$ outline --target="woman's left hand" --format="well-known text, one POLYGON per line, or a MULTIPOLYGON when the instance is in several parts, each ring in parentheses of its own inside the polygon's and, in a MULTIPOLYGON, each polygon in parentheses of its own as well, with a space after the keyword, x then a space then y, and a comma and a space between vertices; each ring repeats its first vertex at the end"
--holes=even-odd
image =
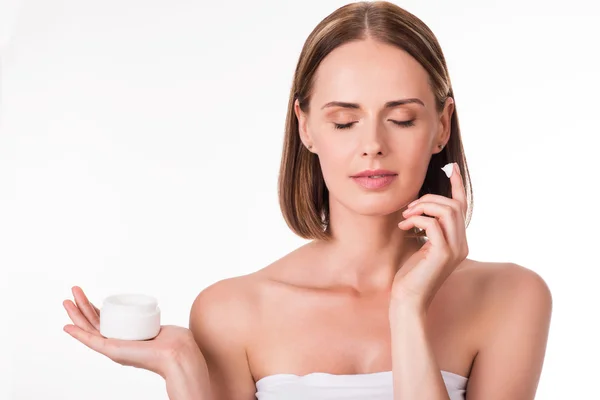
POLYGON ((439 195, 427 194, 416 200, 403 212, 404 220, 398 224, 400 229, 406 230, 416 227, 425 230, 428 241, 404 263, 396 274, 392 285, 391 306, 405 306, 416 308, 417 312, 426 313, 429 306, 436 293, 446 279, 467 256, 469 251, 466 236, 465 222, 467 206, 466 195, 458 165, 453 162, 453 172, 450 178, 452 198, 439 195))

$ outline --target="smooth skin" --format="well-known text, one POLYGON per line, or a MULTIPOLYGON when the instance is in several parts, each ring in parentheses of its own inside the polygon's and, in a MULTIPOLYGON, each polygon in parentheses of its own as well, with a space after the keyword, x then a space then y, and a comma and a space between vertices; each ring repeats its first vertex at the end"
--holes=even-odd
MULTIPOLYGON (((428 344, 439 369, 469 377, 467 392, 468 400, 533 399, 542 368, 551 318, 552 298, 548 286, 537 273, 515 263, 475 261, 453 252, 455 263, 419 263, 421 245, 407 238, 398 223, 405 218, 404 228, 414 225, 425 227, 433 239, 457 240, 450 248, 464 251, 466 243, 459 228, 462 215, 455 211, 453 223, 444 225, 449 200, 425 195, 410 215, 403 214, 408 204, 417 199, 430 159, 449 138, 453 101, 449 99, 441 113, 436 112, 426 71, 411 56, 397 48, 369 39, 345 44, 332 51, 319 66, 308 114, 296 107, 302 143, 318 156, 330 195, 331 227, 335 238, 329 242, 311 241, 254 273, 221 280, 202 290, 191 307, 189 329, 199 352, 176 351, 187 346, 190 335, 173 331, 172 341, 158 338, 142 345, 120 343, 119 362, 153 370, 158 364, 172 365, 177 374, 166 374, 167 387, 180 388, 181 400, 190 392, 210 389, 212 395, 195 399, 255 399, 255 382, 266 376, 281 373, 303 375, 315 372, 357 374, 392 370, 392 339, 389 310, 398 286, 401 300, 406 293, 414 294, 415 304, 426 304, 425 322, 428 344), (366 191, 349 177, 363 169, 386 168, 399 174, 386 190, 366 191), (393 282, 405 264, 420 272, 396 287, 393 282), (385 109, 385 102, 405 98, 419 98, 422 102, 385 109), (356 102, 360 108, 322 107, 330 101, 356 102), (430 230, 436 218, 439 232, 430 230), (193 382, 202 382, 201 388, 193 388, 193 382), (168 342, 173 350, 161 351, 168 342), (206 361, 206 370, 197 367, 206 361), (336 130, 336 124, 348 127, 336 130)), ((111 355, 106 339, 95 339, 94 350, 111 355)), ((86 323, 71 309, 74 326, 67 330, 85 330, 86 323)), ((73 335, 87 345, 92 344, 90 335, 73 335)), ((81 314, 93 319, 89 311, 81 314)))

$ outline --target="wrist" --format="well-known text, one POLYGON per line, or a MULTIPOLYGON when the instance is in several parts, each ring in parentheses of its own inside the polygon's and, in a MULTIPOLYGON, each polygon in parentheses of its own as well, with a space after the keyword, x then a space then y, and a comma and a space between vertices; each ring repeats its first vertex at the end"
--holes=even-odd
POLYGON ((186 340, 179 343, 168 351, 163 358, 163 367, 159 373, 165 380, 170 376, 182 374, 180 373, 197 368, 206 368, 206 364, 203 356, 195 341, 192 339, 190 340, 186 340))
POLYGON ((208 400, 212 399, 209 374, 206 362, 200 350, 194 342, 193 346, 182 348, 171 357, 167 363, 163 372, 163 377, 165 380, 168 397, 171 400, 208 400))
POLYGON ((401 301, 391 301, 389 309, 389 320, 393 327, 395 323, 405 324, 412 321, 419 322, 424 322, 426 317, 426 312, 425 308, 420 305, 413 302, 401 301))

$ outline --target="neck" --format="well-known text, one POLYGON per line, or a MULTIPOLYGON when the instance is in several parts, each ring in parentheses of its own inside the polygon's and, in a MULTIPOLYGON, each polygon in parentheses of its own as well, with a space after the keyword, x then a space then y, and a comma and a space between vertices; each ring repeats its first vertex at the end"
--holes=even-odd
POLYGON ((326 249, 324 262, 326 268, 331 274, 330 279, 337 284, 350 287, 359 292, 379 291, 391 288, 395 274, 404 262, 422 246, 416 239, 406 237, 408 232, 401 229, 397 226, 402 219, 402 209, 391 214, 378 216, 360 215, 339 204, 330 204, 330 228, 332 237, 329 241, 318 243, 326 249))

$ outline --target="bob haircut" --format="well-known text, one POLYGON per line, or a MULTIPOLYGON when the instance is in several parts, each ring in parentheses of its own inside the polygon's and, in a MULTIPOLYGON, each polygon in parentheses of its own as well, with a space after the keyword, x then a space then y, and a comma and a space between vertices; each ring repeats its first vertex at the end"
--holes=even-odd
MULTIPOLYGON (((294 103, 297 98, 302 112, 308 112, 310 97, 316 71, 322 60, 337 47, 349 42, 372 38, 377 41, 395 46, 405 51, 418 61, 428 73, 430 86, 436 100, 438 112, 442 111, 447 97, 454 97, 446 62, 440 46, 434 34, 419 18, 398 6, 386 1, 361 1, 340 7, 320 22, 310 34, 303 46, 296 68, 290 93, 285 126, 285 134, 278 181, 279 203, 286 223, 294 233, 303 238, 327 240, 331 238, 329 227, 329 192, 325 184, 317 155, 305 148, 300 139, 298 121, 294 111, 294 103)), ((451 117, 451 131, 448 143, 439 153, 432 155, 424 182, 419 192, 419 197, 429 193, 451 197, 450 181, 438 171, 446 164, 455 161, 459 165, 468 201, 466 225, 470 222, 473 206, 471 182, 464 153, 455 102, 454 112, 451 117)))

